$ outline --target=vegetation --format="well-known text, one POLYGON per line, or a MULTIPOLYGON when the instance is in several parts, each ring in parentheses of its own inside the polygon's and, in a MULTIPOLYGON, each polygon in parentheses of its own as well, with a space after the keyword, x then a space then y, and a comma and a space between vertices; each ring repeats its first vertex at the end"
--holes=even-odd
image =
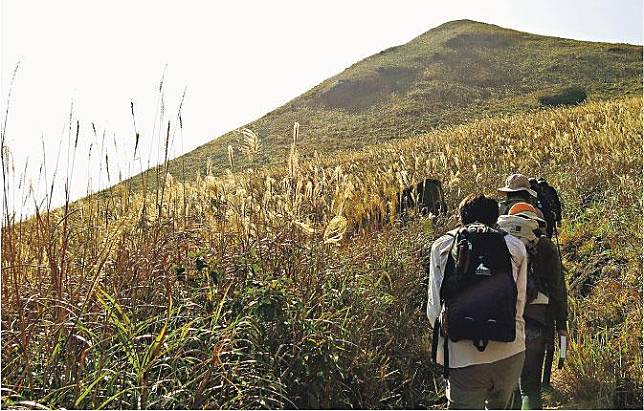
MULTIPOLYGON (((302 158, 311 159, 316 152, 320 154, 357 149, 389 141, 423 134, 438 128, 467 123, 476 119, 529 112, 540 107, 538 98, 543 95, 551 95, 570 85, 582 86, 591 102, 629 95, 642 96, 642 46, 586 42, 530 34, 472 21, 460 20, 441 25, 400 46, 390 48, 356 63, 339 74, 324 81, 309 91, 246 126, 257 134, 263 142, 265 156, 250 160, 240 152, 242 136, 234 132, 223 135, 169 163, 168 167, 172 174, 194 179, 197 173, 206 174, 208 162, 212 174, 221 174, 228 166, 228 147, 234 150, 236 160, 231 170, 240 171, 248 167, 280 164, 290 151, 290 131, 294 122, 298 122, 302 131, 299 152, 302 158)), ((146 172, 148 188, 157 184, 156 172, 146 172)), ((135 178, 129 182, 140 189, 140 178, 135 178)))
MULTIPOLYGON (((490 195, 512 171, 546 177, 562 193, 566 211, 560 239, 571 293, 570 348, 567 367, 554 373, 557 405, 639 408, 642 402, 641 151, 642 134, 641 97, 486 119, 372 147, 304 158, 314 135, 302 136, 297 124, 283 136, 289 147, 281 165, 204 175, 183 183, 166 173, 155 190, 134 192, 123 185, 56 210, 44 210, 26 222, 8 212, 2 232, 2 407, 41 406, 75 408, 425 408, 440 405, 444 394, 439 370, 430 363, 430 325, 425 318, 426 278, 421 268, 426 248, 437 234, 456 224, 455 212, 441 218, 418 218, 400 225, 389 212, 399 190, 428 176, 443 180, 451 211, 465 194, 483 189, 490 195)), ((245 130, 246 157, 250 162, 270 152, 261 132, 245 130)), ((463 39, 453 41, 449 47, 459 47, 463 39)))
POLYGON ((544 106, 574 105, 582 103, 586 101, 587 95, 584 89, 578 86, 570 86, 572 87, 567 87, 555 94, 549 95, 544 95, 539 98, 539 102, 544 106))

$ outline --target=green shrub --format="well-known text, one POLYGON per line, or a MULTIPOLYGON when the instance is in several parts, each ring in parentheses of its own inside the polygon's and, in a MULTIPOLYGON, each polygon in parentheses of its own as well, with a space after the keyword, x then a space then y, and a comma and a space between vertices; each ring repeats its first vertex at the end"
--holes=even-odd
POLYGON ((558 93, 550 95, 544 95, 538 98, 541 105, 546 106, 576 105, 585 102, 587 98, 586 90, 578 86, 573 86, 561 89, 558 93))

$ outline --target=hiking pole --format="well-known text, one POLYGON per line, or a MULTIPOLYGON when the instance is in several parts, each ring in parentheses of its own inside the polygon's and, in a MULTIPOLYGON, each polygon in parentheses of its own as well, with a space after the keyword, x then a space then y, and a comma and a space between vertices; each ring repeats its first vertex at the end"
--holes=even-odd
POLYGON ((554 356, 554 335, 547 344, 546 349, 546 353, 544 362, 545 362, 542 381, 542 385, 548 387, 550 386, 550 381, 553 362, 554 356))

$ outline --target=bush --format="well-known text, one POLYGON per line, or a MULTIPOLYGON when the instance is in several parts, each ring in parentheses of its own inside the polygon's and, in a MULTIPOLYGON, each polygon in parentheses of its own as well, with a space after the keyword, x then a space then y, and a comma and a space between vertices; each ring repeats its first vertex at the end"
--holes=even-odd
POLYGON ((587 95, 584 89, 578 86, 573 86, 563 89, 556 94, 550 95, 544 95, 538 98, 541 105, 546 106, 576 105, 586 101, 587 95))

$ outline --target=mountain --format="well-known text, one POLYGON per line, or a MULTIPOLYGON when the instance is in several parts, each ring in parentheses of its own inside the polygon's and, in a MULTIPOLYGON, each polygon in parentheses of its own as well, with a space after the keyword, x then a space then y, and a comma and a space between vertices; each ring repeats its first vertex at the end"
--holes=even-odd
POLYGON ((316 152, 326 153, 363 147, 389 140, 423 134, 439 127, 464 123, 477 118, 523 112, 540 108, 539 97, 555 93, 565 87, 576 86, 585 89, 589 100, 602 100, 617 96, 642 95, 642 46, 589 42, 530 34, 474 21, 460 20, 443 24, 402 45, 389 48, 356 63, 337 75, 324 81, 309 91, 246 126, 257 134, 261 142, 261 152, 250 161, 239 151, 242 136, 233 130, 170 162, 168 166, 171 174, 180 175, 184 169, 189 179, 199 170, 203 175, 208 164, 214 175, 230 167, 228 145, 233 147, 233 171, 248 167, 283 163, 292 141, 293 123, 300 122, 298 149, 305 158, 316 152))
MULTIPOLYGON (((581 42, 532 35, 461 20, 441 26, 407 43, 364 60, 249 125, 260 137, 262 146, 251 164, 235 151, 234 168, 282 163, 290 144, 293 121, 301 123, 296 153, 321 152, 318 160, 299 167, 259 169, 199 180, 199 184, 177 184, 173 178, 158 180, 159 167, 142 174, 164 183, 148 193, 116 190, 106 197, 92 196, 14 224, 8 209, 1 235, 1 317, 2 408, 239 409, 269 408, 336 409, 432 409, 445 406, 439 369, 428 359, 432 330, 425 313, 427 248, 440 234, 457 226, 456 206, 467 193, 495 190, 512 171, 546 177, 561 195, 565 215, 555 238, 568 285, 568 330, 570 338, 565 367, 553 370, 551 389, 544 393, 544 406, 556 409, 637 409, 642 403, 642 230, 637 222, 641 217, 642 47, 581 42), (427 177, 442 180, 449 214, 438 218, 419 217, 412 211, 398 224, 390 211, 400 189, 427 177), (540 111, 539 97, 556 94, 572 84, 586 91, 591 102, 577 107, 540 111), (337 151, 364 145, 362 150, 337 151)), ((176 178, 184 164, 190 173, 212 166, 214 174, 228 167, 228 146, 239 147, 240 133, 229 133, 170 163, 176 178)), ((131 188, 145 180, 134 177, 131 188)))

